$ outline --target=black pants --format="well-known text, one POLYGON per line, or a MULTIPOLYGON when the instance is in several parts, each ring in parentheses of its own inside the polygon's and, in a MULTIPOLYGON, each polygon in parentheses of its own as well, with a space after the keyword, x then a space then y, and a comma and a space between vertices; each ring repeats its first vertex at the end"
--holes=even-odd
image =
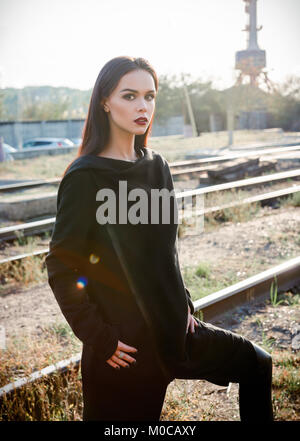
POLYGON ((246 338, 240 335, 205 322, 197 320, 199 326, 195 328, 196 337, 189 333, 187 338, 191 340, 186 344, 189 347, 191 360, 199 360, 199 364, 195 364, 195 367, 188 365, 187 369, 182 369, 178 376, 175 372, 175 378, 198 379, 203 379, 215 384, 227 386, 230 383, 239 383, 239 403, 240 417, 241 421, 250 422, 264 422, 273 421, 272 396, 272 356, 257 345, 246 338))
POLYGON ((88 347, 83 350, 82 368, 84 407, 83 420, 146 421, 158 421, 161 413, 168 384, 175 378, 186 379, 202 379, 220 385, 226 385, 230 383, 239 383, 239 404, 241 421, 250 422, 268 422, 273 420, 272 401, 271 393, 272 389, 272 358, 266 351, 242 336, 204 322, 198 320, 199 326, 195 328, 196 338, 189 333, 187 338, 194 342, 189 346, 192 358, 198 360, 197 366, 191 370, 189 365, 186 370, 182 369, 178 372, 174 371, 168 379, 162 372, 159 362, 149 350, 140 351, 136 357, 137 363, 136 367, 114 369, 105 363, 100 366, 88 353, 88 347))

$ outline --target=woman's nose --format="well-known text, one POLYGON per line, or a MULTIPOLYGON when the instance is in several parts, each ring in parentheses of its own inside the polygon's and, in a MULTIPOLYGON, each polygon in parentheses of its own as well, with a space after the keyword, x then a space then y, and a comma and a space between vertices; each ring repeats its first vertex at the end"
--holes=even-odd
POLYGON ((147 109, 146 102, 144 99, 142 99, 138 102, 137 107, 137 108, 140 112, 141 110, 145 110, 147 109))

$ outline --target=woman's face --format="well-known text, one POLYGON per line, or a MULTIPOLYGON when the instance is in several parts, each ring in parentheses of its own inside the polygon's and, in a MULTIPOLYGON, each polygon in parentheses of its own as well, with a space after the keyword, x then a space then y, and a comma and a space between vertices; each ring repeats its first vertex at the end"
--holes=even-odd
POLYGON ((109 110, 107 113, 110 123, 111 129, 117 128, 136 135, 141 135, 145 133, 151 121, 155 107, 155 95, 156 95, 154 79, 150 73, 141 69, 132 71, 124 75, 120 80, 117 86, 108 98, 104 102, 104 109, 109 110), (134 121, 139 118, 147 118, 146 124, 139 124, 134 121))

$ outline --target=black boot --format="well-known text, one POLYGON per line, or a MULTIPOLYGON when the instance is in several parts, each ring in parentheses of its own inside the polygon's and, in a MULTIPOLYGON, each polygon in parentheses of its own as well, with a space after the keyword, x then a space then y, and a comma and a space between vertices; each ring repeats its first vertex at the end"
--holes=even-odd
POLYGON ((239 384, 239 396, 240 418, 242 422, 269 422, 273 421, 272 396, 272 358, 270 354, 251 341, 255 350, 257 361, 257 366, 254 372, 249 372, 249 381, 244 381, 239 384))

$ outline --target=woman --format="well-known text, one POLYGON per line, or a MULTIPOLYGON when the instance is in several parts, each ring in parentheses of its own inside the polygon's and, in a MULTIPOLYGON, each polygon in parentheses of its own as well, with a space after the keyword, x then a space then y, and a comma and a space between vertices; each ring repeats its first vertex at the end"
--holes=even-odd
POLYGON ((205 379, 217 384, 227 385, 231 382, 240 382, 240 412, 242 421, 272 421, 271 387, 272 377, 272 360, 268 353, 241 336, 200 321, 193 317, 193 303, 182 279, 177 250, 177 208, 172 177, 167 161, 153 149, 146 147, 153 120, 158 84, 156 72, 143 58, 118 57, 109 61, 101 70, 95 84, 84 129, 83 138, 77 157, 66 170, 58 191, 56 221, 46 261, 50 285, 65 317, 76 335, 83 343, 81 364, 84 407, 83 420, 155 421, 159 419, 167 386, 175 378, 205 379))

